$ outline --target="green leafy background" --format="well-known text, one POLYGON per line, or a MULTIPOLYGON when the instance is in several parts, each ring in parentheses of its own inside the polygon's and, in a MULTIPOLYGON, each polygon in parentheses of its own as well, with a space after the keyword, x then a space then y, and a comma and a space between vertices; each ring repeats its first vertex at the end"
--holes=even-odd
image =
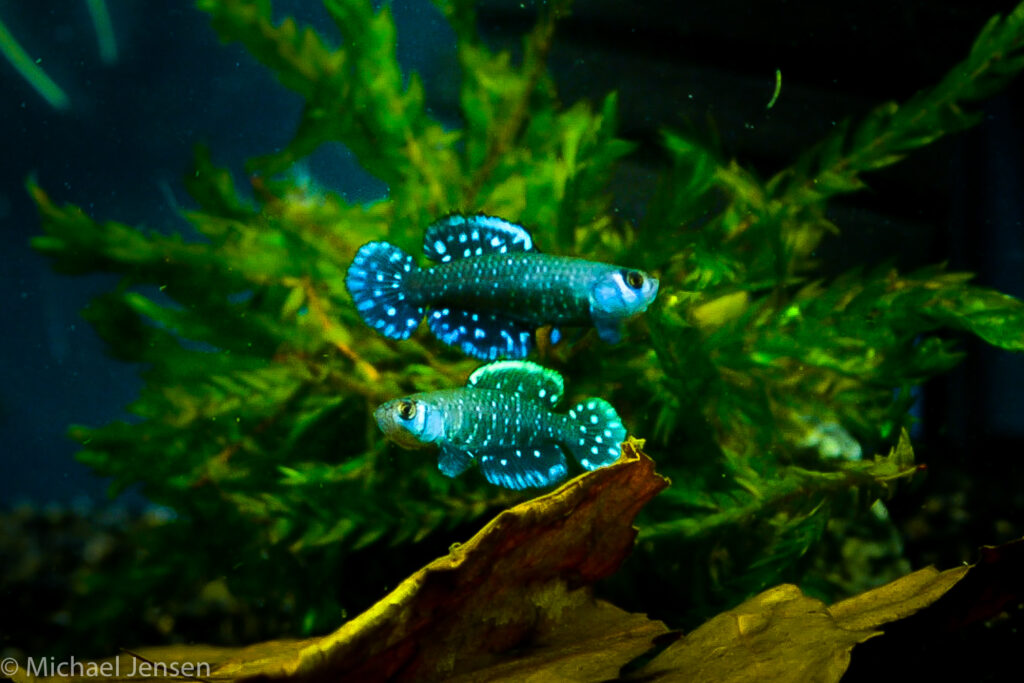
POLYGON ((1024 306, 939 265, 907 273, 887 267, 826 277, 816 252, 824 239, 843 239, 826 212, 830 199, 865 188, 864 176, 978 120, 972 105, 1005 85, 1024 65, 1024 6, 986 24, 967 56, 935 86, 844 123, 774 176, 763 178, 680 131, 663 131, 665 170, 636 224, 617 217, 608 181, 634 145, 617 136, 615 93, 597 102, 562 103, 545 65, 558 21, 572 9, 566 0, 543 4, 517 58, 480 41, 472 2, 437 0, 458 36, 460 128, 445 127, 427 111, 420 79, 399 68, 392 13, 362 0, 324 0, 343 40, 337 46, 291 19, 275 22, 269 0, 197 0, 223 41, 240 42, 306 104, 290 144, 251 161, 249 179, 234 178, 200 145, 186 182, 195 206, 186 216, 198 238, 162 234, 88 216, 79 207, 58 205, 30 182, 45 232, 32 242, 62 274, 118 273, 121 283, 83 312, 118 359, 138 365, 146 381, 127 422, 71 427, 83 461, 112 480, 115 492, 139 483, 148 499, 173 509, 173 518, 138 533, 117 566, 76 575, 78 638, 103 650, 131 618, 159 622, 170 608, 139 616, 132 605, 184 602, 199 589, 258 607, 263 637, 323 633, 380 597, 380 581, 396 581, 480 526, 492 513, 528 496, 495 489, 473 472, 453 481, 440 476, 431 455, 396 451, 382 440, 370 416, 376 404, 400 394, 461 385, 476 364, 422 332, 399 344, 374 334, 359 319, 343 285, 346 267, 361 243, 383 238, 417 254, 425 225, 449 211, 486 212, 528 225, 543 251, 635 265, 658 274, 662 285, 655 307, 631 325, 626 343, 608 348, 589 335, 564 347, 542 348, 541 362, 565 374, 570 397, 608 397, 673 484, 641 513, 638 550, 606 590, 628 609, 654 611, 677 627, 693 624, 780 580, 797 580, 830 601, 891 578, 902 569, 880 501, 917 470, 907 432, 914 387, 957 364, 963 334, 1013 352, 1024 348, 1024 306), (361 205, 304 181, 291 166, 326 143, 342 143, 388 190, 386 199, 361 205), (871 570, 816 563, 830 535, 855 532, 894 562, 871 570), (644 585, 673 586, 652 605, 644 585))

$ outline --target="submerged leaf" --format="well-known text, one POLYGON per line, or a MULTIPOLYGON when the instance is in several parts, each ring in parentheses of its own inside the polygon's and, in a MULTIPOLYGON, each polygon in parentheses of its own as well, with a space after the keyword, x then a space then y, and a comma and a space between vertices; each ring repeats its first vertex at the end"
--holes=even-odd
POLYGON ((627 680, 691 680, 725 682, 766 681, 838 681, 850 667, 852 651, 859 676, 865 680, 899 680, 890 665, 900 662, 909 679, 932 679, 920 673, 921 661, 906 654, 909 644, 931 640, 935 631, 951 631, 994 616, 1024 596, 1019 576, 1024 566, 1024 540, 983 550, 979 564, 942 571, 926 568, 880 587, 828 607, 822 601, 804 595, 797 586, 786 584, 771 589, 714 618, 664 650, 627 680), (869 640, 861 649, 854 647, 869 640))
POLYGON ((846 629, 839 625, 824 603, 804 595, 796 586, 786 584, 770 589, 733 609, 714 618, 664 651, 642 670, 645 678, 684 672, 690 681, 838 681, 848 666, 851 651, 855 645, 879 634, 871 629, 846 629))
MULTIPOLYGON (((668 483, 654 472, 654 462, 639 450, 640 442, 631 439, 618 463, 582 475, 552 492, 501 513, 469 541, 409 577, 374 607, 323 638, 270 642, 241 649, 191 647, 150 649, 119 656, 120 672, 130 671, 141 661, 208 663, 211 670, 189 669, 199 678, 215 680, 243 680, 261 677, 301 677, 305 680, 336 680, 347 677, 359 680, 452 680, 488 668, 497 679, 522 680, 527 674, 520 661, 520 649, 531 648, 529 674, 564 680, 591 680, 616 676, 621 666, 650 649, 653 638, 666 632, 665 626, 592 599, 590 585, 616 571, 631 549, 637 532, 631 524, 638 511, 668 483)), ((34 679, 20 674, 15 679, 20 683, 34 679)))
POLYGON ((640 450, 641 442, 630 439, 619 462, 578 477, 553 492, 503 512, 473 538, 409 577, 373 607, 326 637, 262 643, 239 649, 198 645, 149 648, 100 662, 80 662, 65 676, 35 677, 23 668, 11 676, 15 683, 146 679, 224 681, 279 679, 310 681, 360 680, 419 681, 591 681, 596 680, 837 681, 847 672, 856 646, 870 640, 871 656, 857 659, 862 678, 889 671, 876 651, 902 658, 908 640, 932 638, 932 633, 956 631, 997 615, 1024 597, 1019 577, 1024 564, 1024 540, 983 550, 979 564, 940 572, 931 567, 829 607, 790 584, 776 586, 717 616, 638 667, 634 664, 676 636, 661 623, 593 598, 590 584, 615 572, 631 549, 635 538, 634 517, 668 482, 654 472, 654 462, 640 450))

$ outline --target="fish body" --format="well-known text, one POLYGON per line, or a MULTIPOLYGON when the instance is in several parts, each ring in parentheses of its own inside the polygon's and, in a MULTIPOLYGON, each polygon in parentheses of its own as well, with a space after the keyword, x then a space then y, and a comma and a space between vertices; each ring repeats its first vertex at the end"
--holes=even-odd
POLYGON ((613 407, 602 399, 590 398, 579 403, 564 414, 552 410, 563 394, 563 380, 558 373, 533 363, 522 361, 498 361, 481 367, 471 375, 465 388, 419 393, 384 403, 375 413, 378 424, 387 437, 402 446, 410 448, 439 447, 438 466, 443 474, 454 477, 478 464, 488 482, 511 489, 548 486, 565 478, 568 472, 565 454, 570 453, 584 469, 592 470, 616 461, 627 432, 613 407))
POLYGON ((425 234, 424 251, 435 266, 421 269, 407 253, 386 242, 369 242, 358 251, 346 277, 346 285, 364 321, 395 340, 408 338, 426 315, 431 331, 445 343, 461 348, 466 354, 485 359, 525 357, 533 347, 535 329, 543 325, 594 326, 603 340, 612 343, 619 341, 623 321, 645 310, 657 295, 658 281, 642 271, 576 258, 539 253, 526 229, 502 219, 483 215, 465 216, 454 214, 433 223, 425 234))

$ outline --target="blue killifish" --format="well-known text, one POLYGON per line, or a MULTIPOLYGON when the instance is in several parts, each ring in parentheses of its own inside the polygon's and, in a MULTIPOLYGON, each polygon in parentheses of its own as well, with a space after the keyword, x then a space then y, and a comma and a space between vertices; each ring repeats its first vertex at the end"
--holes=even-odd
POLYGON ((552 411, 564 392, 563 379, 559 373, 528 361, 496 361, 478 368, 469 378, 466 387, 415 394, 387 402, 375 410, 376 421, 386 436, 399 445, 408 448, 439 447, 438 468, 445 475, 454 478, 476 464, 490 483, 512 489, 548 486, 564 479, 568 472, 565 451, 569 452, 584 469, 591 470, 610 464, 618 459, 626 431, 614 408, 603 399, 592 398, 581 401, 565 414, 552 411))
POLYGON ((406 340, 427 314, 430 330, 444 343, 461 348, 465 353, 486 360, 526 357, 533 346, 535 329, 545 325, 594 326, 602 340, 613 344, 621 338, 622 321, 646 310, 658 292, 658 281, 643 271, 581 259, 539 253, 528 230, 503 219, 484 215, 465 216, 454 213, 431 224, 424 235, 424 252, 436 265, 421 269, 410 255, 388 242, 370 242, 359 249, 347 273, 346 284, 361 318, 387 337, 406 340))

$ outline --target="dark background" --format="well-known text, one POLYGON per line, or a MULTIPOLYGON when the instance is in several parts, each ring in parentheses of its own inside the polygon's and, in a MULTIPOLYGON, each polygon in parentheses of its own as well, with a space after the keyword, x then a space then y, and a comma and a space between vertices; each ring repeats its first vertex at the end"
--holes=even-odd
MULTIPOLYGON (((219 44, 205 17, 187 2, 107 0, 120 49, 115 64, 102 63, 85 2, 0 2, 0 19, 71 98, 67 111, 52 110, 7 64, 0 61, 0 241, 0 297, 4 328, 0 341, 0 503, 102 500, 105 485, 72 460, 75 445, 64 436, 68 423, 97 425, 121 417, 140 386, 136 369, 110 360, 78 313, 91 297, 115 284, 112 277, 67 278, 55 275, 26 244, 40 228, 23 183, 30 174, 58 201, 80 204, 90 215, 165 231, 189 229, 177 212, 189 206, 181 181, 196 142, 208 143, 217 162, 241 172, 245 158, 264 153, 290 138, 302 105, 238 46, 219 44)), ((771 0, 626 3, 583 0, 560 28, 551 63, 564 103, 620 91, 621 135, 641 144, 612 187, 622 216, 639 217, 661 162, 657 133, 663 127, 692 132, 766 177, 787 165, 843 118, 860 115, 886 99, 902 100, 935 82, 963 57, 988 17, 1014 3, 940 0, 843 3, 771 0), (768 111, 777 69, 782 69, 782 95, 768 111)), ((834 204, 832 217, 844 233, 824 246, 821 255, 838 272, 861 263, 893 262, 903 269, 938 261, 978 273, 978 283, 1024 297, 1024 176, 1022 140, 1024 88, 1018 83, 986 103, 980 126, 920 151, 896 167, 866 177, 871 188, 834 204)), ((995 541, 984 507, 1007 504, 1024 511, 1020 457, 1024 450, 1024 361, 967 339, 968 360, 954 373, 925 387, 917 457, 929 464, 930 476, 893 504, 895 513, 913 514, 934 491, 960 494, 959 507, 975 511, 968 520, 970 543, 995 541)), ((403 65, 422 73, 434 115, 457 126, 454 38, 438 11, 427 0, 394 1, 403 65)), ((382 195, 387 188, 360 172, 344 148, 320 150, 306 165, 312 180, 360 201, 382 195)), ((489 42, 516 50, 535 17, 534 2, 484 2, 480 11, 481 30, 489 42)), ((275 2, 279 15, 293 14, 334 37, 333 27, 318 2, 275 2)))

